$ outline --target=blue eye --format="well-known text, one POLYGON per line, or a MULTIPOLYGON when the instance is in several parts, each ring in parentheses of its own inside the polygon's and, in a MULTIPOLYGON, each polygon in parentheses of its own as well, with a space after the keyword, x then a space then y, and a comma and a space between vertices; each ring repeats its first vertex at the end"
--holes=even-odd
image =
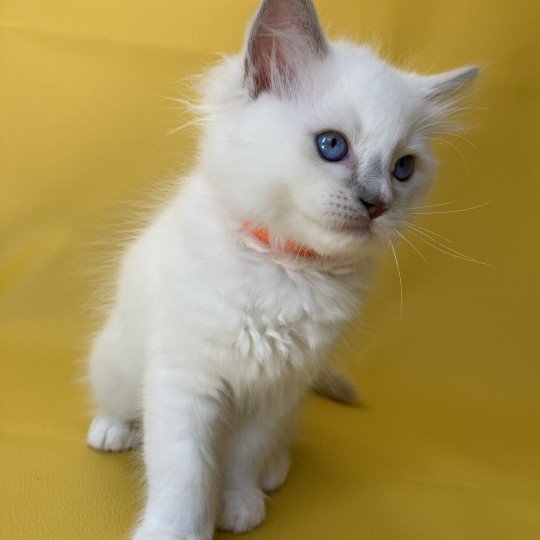
POLYGON ((410 155, 407 155, 400 158, 396 161, 394 169, 392 173, 394 177, 398 180, 402 182, 406 181, 410 178, 414 171, 414 157, 410 155))
POLYGON ((342 160, 346 156, 348 149, 348 145, 344 136, 337 132, 333 131, 329 131, 319 134, 316 138, 316 143, 319 153, 323 159, 334 162, 342 160))

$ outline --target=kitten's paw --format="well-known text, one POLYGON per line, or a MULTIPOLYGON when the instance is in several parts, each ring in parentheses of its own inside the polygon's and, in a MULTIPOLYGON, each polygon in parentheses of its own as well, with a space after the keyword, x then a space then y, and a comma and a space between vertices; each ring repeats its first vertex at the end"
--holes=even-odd
POLYGON ((265 497, 261 490, 252 490, 238 491, 226 490, 223 495, 223 505, 220 517, 217 524, 218 528, 222 530, 238 533, 246 532, 255 528, 265 519, 265 497))
POLYGON ((275 453, 264 468, 260 480, 262 490, 266 492, 271 492, 277 490, 286 480, 291 464, 291 458, 288 450, 284 449, 275 453))
POLYGON ((92 448, 103 451, 126 451, 132 449, 136 444, 138 437, 137 429, 129 423, 116 420, 106 415, 99 414, 95 416, 90 426, 87 437, 87 444, 92 448))

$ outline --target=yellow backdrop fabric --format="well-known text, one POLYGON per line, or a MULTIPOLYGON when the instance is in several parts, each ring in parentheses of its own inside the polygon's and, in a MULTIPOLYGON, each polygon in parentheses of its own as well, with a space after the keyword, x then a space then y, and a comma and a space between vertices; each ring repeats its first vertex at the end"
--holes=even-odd
MULTIPOLYGON (((540 539, 540 464, 539 229, 540 179, 539 152, 540 95, 539 4, 531 1, 476 0, 402 1, 319 0, 316 5, 328 34, 376 41, 389 59, 429 73, 479 61, 484 69, 466 118, 473 131, 437 144, 442 163, 439 178, 428 204, 453 202, 430 211, 458 210, 493 201, 477 210, 418 216, 418 224, 451 239, 450 246, 490 265, 474 264, 444 255, 409 235, 428 260, 425 264, 405 241, 397 248, 403 279, 403 315, 400 320, 400 291, 392 255, 388 253, 368 307, 337 352, 361 387, 365 407, 349 408, 315 397, 310 397, 289 483, 269 501, 267 522, 247 539, 540 539)), ((213 51, 238 51, 246 23, 256 6, 255 0, 54 0, 3 0, 0 6, 0 266, 1 433, 0 456, 0 537, 7 539, 88 539, 124 537, 141 503, 136 455, 96 453, 84 445, 89 410, 83 387, 77 383, 91 327, 87 314, 101 259, 123 223, 137 221, 134 202, 147 200, 151 191, 190 167, 196 131, 170 132, 187 120, 168 97, 178 97, 182 78, 214 61, 213 51)))

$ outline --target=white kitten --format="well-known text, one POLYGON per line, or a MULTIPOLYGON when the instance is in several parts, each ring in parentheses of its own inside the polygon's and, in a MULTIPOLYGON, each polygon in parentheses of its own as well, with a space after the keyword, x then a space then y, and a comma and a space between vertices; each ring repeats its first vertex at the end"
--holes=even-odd
MULTIPOLYGON (((178 194, 128 249, 121 264, 114 307, 94 344, 90 360, 90 376, 99 411, 88 432, 88 445, 101 450, 126 450, 134 445, 141 420, 148 489, 146 508, 134 538, 208 540, 216 527, 241 533, 259 525, 265 517, 265 494, 283 484, 290 465, 289 446, 300 401, 326 366, 327 353, 346 322, 355 317, 369 280, 375 248, 396 232, 410 207, 418 205, 432 178, 436 165, 429 146, 430 133, 441 129, 463 86, 476 76, 477 68, 466 68, 435 76, 420 76, 391 68, 370 50, 344 42, 330 43, 324 37, 310 0, 265 0, 251 26, 244 54, 227 59, 204 80, 201 110, 204 114, 204 131, 197 168, 183 182, 178 194)), ((331 385, 341 377, 330 370, 319 380, 322 391, 341 393, 331 385)))

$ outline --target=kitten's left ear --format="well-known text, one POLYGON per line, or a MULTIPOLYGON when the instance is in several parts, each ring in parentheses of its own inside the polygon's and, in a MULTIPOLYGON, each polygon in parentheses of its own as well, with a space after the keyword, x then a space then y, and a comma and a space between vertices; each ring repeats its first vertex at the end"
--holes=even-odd
POLYGON ((251 26, 247 39, 245 55, 245 82, 251 97, 256 98, 261 92, 274 91, 278 93, 284 89, 294 86, 294 81, 312 60, 323 59, 327 54, 329 49, 311 0, 263 0, 251 26))
POLYGON ((454 98, 478 76, 479 72, 479 68, 474 66, 468 66, 439 74, 428 76, 424 76, 420 77, 420 89, 425 99, 434 102, 445 102, 454 98))

